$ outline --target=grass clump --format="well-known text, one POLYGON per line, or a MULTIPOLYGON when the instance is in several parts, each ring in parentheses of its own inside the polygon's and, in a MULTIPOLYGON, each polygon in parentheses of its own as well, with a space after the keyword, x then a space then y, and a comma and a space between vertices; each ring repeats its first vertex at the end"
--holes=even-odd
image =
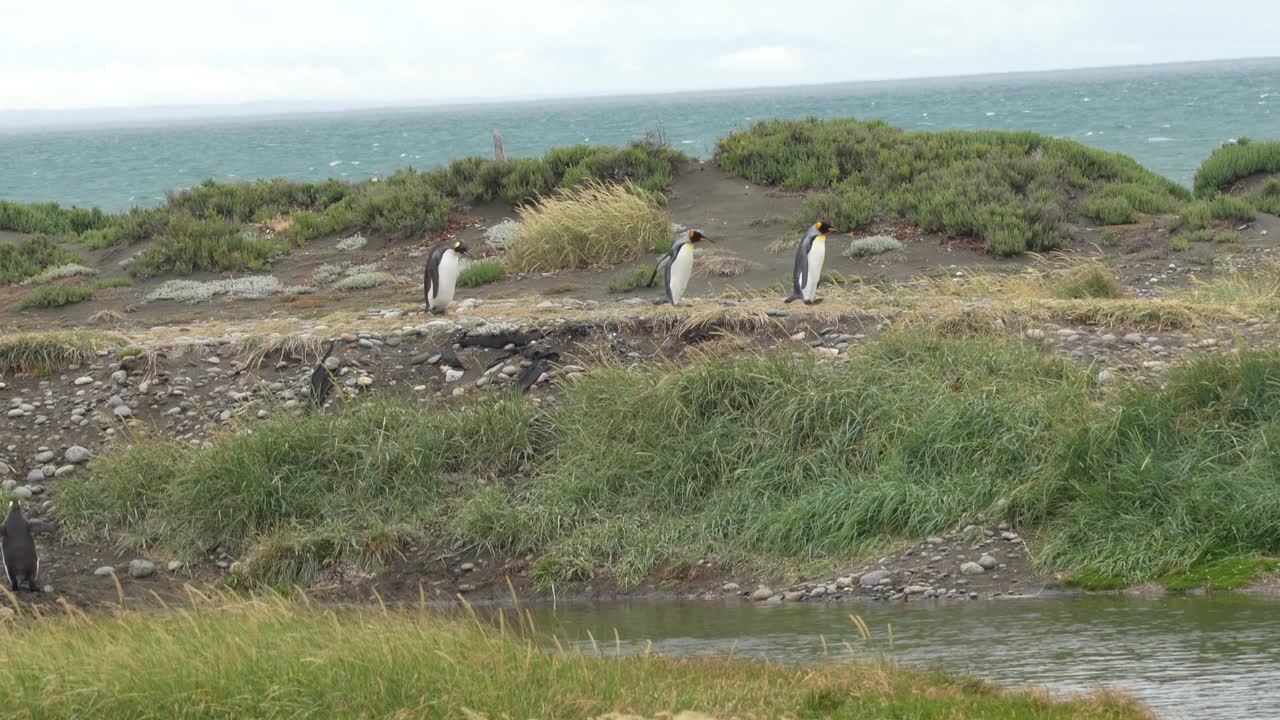
POLYGON ((532 205, 519 207, 521 227, 518 238, 509 248, 507 260, 511 267, 522 272, 545 272, 583 268, 599 264, 612 264, 635 259, 662 241, 670 232, 670 223, 653 203, 637 195, 634 186, 588 182, 575 188, 562 190, 532 205))
POLYGON ((115 333, 88 331, 52 331, 35 333, 21 333, 0 336, 0 374, 31 373, 46 375, 66 367, 85 364, 95 359, 98 351, 127 345, 127 339, 115 333))
POLYGON ((1170 249, 1179 252, 1185 251, 1189 248, 1191 239, 1190 240, 1189 234, 1184 233, 1171 237, 1169 241, 1170 249))
POLYGON ((844 254, 849 257, 863 257, 877 255, 889 252, 902 250, 903 246, 901 242, 890 236, 879 235, 868 237, 858 238, 851 241, 844 254))
POLYGON ((21 298, 17 304, 17 309, 22 310, 39 308, 41 309, 59 307, 84 301, 93 298, 95 293, 94 288, 89 284, 52 284, 39 287, 21 298))
POLYGON ((1124 297, 1125 290, 1113 271, 1102 263, 1082 263, 1056 276, 1050 283, 1048 288, 1052 297, 1063 299, 1115 299, 1124 297))
POLYGON ((0 701, 17 716, 49 718, 114 717, 139 719, 249 717, 271 719, 357 715, 370 718, 560 718, 567 719, 669 717, 782 717, 881 720, 893 718, 983 718, 993 720, 1095 718, 1140 720, 1151 716, 1141 704, 1121 694, 1102 692, 1057 699, 1043 692, 1004 689, 980 680, 904 668, 885 661, 863 660, 802 667, 725 657, 679 658, 634 654, 617 657, 555 648, 551 639, 537 634, 523 617, 496 627, 430 612, 339 609, 327 611, 273 597, 254 600, 219 599, 158 616, 143 613, 101 614, 73 622, 56 616, 13 627, 12 640, 31 650, 29 658, 0 666, 0 701))
POLYGON ((818 216, 852 231, 881 218, 895 219, 954 236, 977 236, 991 252, 1004 255, 1055 249, 1066 241, 1065 219, 1081 205, 1074 199, 1084 191, 1092 211, 1116 217, 1133 213, 1135 207, 1147 212, 1167 212, 1190 196, 1184 188, 1146 170, 1128 157, 1029 132, 987 131, 907 132, 878 121, 865 122, 846 118, 830 120, 768 121, 725 137, 717 146, 716 159, 725 170, 761 184, 778 185, 795 190, 818 190, 805 201, 804 223, 818 216))
POLYGON ((502 279, 505 273, 502 263, 497 260, 479 260, 468 264, 460 273, 457 282, 459 287, 473 287, 495 282, 502 279))
POLYGON ((1103 225, 1118 225, 1134 223, 1137 219, 1137 213, 1123 197, 1097 197, 1087 199, 1080 204, 1080 211, 1082 215, 1103 225))
POLYGON ((1199 565, 1184 571, 1162 577, 1159 581, 1169 590, 1186 590, 1199 589, 1223 591, 1237 589, 1247 585, 1259 576, 1277 573, 1280 569, 1280 561, 1273 558, 1243 557, 1231 557, 1199 565))
POLYGON ((1261 173, 1280 173, 1280 141, 1257 142, 1242 138, 1233 143, 1225 144, 1217 148, 1202 162, 1195 175, 1193 183, 1194 194, 1198 197, 1208 197, 1225 190, 1234 182, 1261 173))
POLYGON ((186 274, 199 271, 263 271, 269 269, 271 258, 284 251, 283 245, 277 241, 244 231, 234 223, 218 220, 200 220, 187 216, 170 221, 163 234, 153 245, 134 257, 127 266, 128 272, 136 277, 150 277, 171 272, 186 274))
POLYGON ((50 269, 78 262, 80 258, 63 248, 48 237, 36 236, 22 239, 18 242, 0 242, 0 285, 18 282, 37 276, 50 269))
POLYGON ((1280 216, 1280 178, 1270 178, 1249 198, 1257 211, 1280 216))
POLYGON ((335 284, 334 288, 340 291, 350 291, 368 289, 400 281, 395 275, 384 271, 373 271, 369 272, 350 273, 335 284))
POLYGON ((646 286, 654 270, 654 264, 644 264, 637 266, 631 267, 614 275, 609 281, 608 292, 612 294, 626 293, 646 286))

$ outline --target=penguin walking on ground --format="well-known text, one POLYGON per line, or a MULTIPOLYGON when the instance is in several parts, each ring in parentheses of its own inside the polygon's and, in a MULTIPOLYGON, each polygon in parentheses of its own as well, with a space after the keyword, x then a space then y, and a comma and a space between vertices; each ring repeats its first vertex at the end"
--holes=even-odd
POLYGON ((37 578, 39 571, 39 560, 31 526, 23 514, 20 506, 17 501, 11 500, 8 512, 0 529, 0 550, 7 579, 13 591, 18 591, 20 583, 25 583, 31 591, 38 592, 37 578))
POLYGON ((692 229, 674 241, 671 248, 659 260, 646 286, 652 287, 659 269, 663 269, 666 298, 672 305, 678 305, 683 296, 691 274, 695 243, 705 240, 713 242, 699 231, 692 229))
POLYGON ((461 256, 469 254, 469 250, 462 241, 454 241, 437 244, 429 255, 424 274, 424 292, 427 310, 433 314, 443 314, 453 298, 461 268, 461 256))
POLYGON ((817 221, 806 233, 797 250, 793 273, 793 293, 783 300, 788 303, 801 298, 807 306, 821 302, 816 297, 816 291, 820 281, 826 252, 825 242, 827 233, 835 231, 833 227, 822 221, 817 221))
POLYGON ((320 407, 332 388, 333 384, 332 376, 325 364, 335 347, 337 340, 333 339, 326 352, 313 371, 310 382, 310 399, 313 407, 320 407))

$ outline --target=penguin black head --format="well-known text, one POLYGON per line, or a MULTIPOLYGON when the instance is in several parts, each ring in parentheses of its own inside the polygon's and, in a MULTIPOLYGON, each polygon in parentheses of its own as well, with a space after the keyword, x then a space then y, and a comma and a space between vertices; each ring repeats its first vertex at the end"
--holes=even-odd
POLYGON ((461 240, 455 240, 449 248, 460 254, 466 255, 470 254, 469 248, 461 240))
POLYGON ((826 234, 832 232, 837 232, 836 228, 832 227, 824 221, 820 220, 813 225, 819 234, 826 234))
POLYGON ((715 242, 703 235, 700 231, 691 229, 687 234, 689 241, 695 243, 704 240, 711 242, 715 242))

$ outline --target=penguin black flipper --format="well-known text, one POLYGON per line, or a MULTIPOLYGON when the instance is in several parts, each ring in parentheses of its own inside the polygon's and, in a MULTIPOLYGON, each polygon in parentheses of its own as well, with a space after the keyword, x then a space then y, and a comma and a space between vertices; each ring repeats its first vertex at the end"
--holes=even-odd
POLYGON ((444 309, 438 311, 431 309, 431 302, 432 290, 439 288, 439 265, 448 246, 441 244, 433 248, 429 254, 427 263, 424 272, 424 300, 427 311, 433 314, 442 314, 444 309))
POLYGON ((677 243, 673 243, 672 248, 665 253, 659 259, 655 266, 650 278, 645 287, 652 287, 656 279, 658 271, 665 266, 669 270, 671 263, 674 258, 674 254, 677 249, 677 243))
POLYGON ((675 305, 671 291, 671 273, 674 262, 668 262, 665 267, 664 274, 664 292, 667 303, 675 305))

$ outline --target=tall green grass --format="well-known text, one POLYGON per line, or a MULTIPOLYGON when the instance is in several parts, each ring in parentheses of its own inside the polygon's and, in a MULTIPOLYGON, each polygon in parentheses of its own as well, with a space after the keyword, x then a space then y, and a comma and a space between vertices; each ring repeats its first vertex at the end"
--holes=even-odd
POLYGON ((127 339, 119 334, 93 331, 52 331, 47 332, 0 335, 0 375, 16 373, 30 373, 47 374, 72 365, 83 365, 95 359, 97 351, 113 348, 121 348, 128 344, 127 339))
POLYGON ((1235 143, 1222 145, 1214 150, 1201 164, 1192 183, 1196 197, 1209 197, 1225 189, 1233 182, 1261 173, 1280 173, 1280 141, 1251 141, 1247 138, 1241 138, 1235 143))
POLYGON ((172 718, 534 718, 673 717, 691 711, 718 717, 784 717, 874 720, 896 718, 979 718, 997 720, 1088 717, 1120 720, 1150 717, 1143 706, 1122 694, 1097 693, 1056 700, 1041 692, 1002 689, 979 680, 903 668, 886 661, 869 660, 804 667, 722 658, 681 659, 620 654, 610 641, 597 652, 558 651, 515 613, 502 626, 446 618, 424 611, 321 610, 270 598, 252 601, 209 603, 159 616, 140 613, 45 618, 2 630, 7 641, 28 651, 0 659, 0 702, 13 717, 167 719, 172 718))
POLYGON ((123 537, 192 556, 217 543, 248 554, 250 576, 271 581, 302 580, 334 558, 372 564, 403 539, 443 542, 458 539, 502 553, 536 553, 534 578, 547 583, 589 579, 604 570, 614 583, 634 584, 659 566, 713 556, 745 566, 863 556, 892 539, 909 539, 961 526, 980 513, 1007 520, 1035 539, 1038 561, 1049 570, 1080 570, 1135 583, 1228 557, 1280 553, 1280 455, 1280 352, 1201 359, 1168 374, 1162 387, 1111 385, 1103 395, 1087 370, 997 336, 958 338, 914 333, 887 336, 858 351, 843 368, 784 357, 750 357, 702 362, 665 371, 601 367, 566 385, 554 407, 540 410, 511 398, 460 412, 424 415, 395 405, 365 404, 337 417, 276 418, 200 451, 169 443, 145 443, 120 451, 96 465, 94 477, 67 478, 60 495, 60 515, 73 537, 123 537))
POLYGON ((17 304, 18 310, 59 307, 85 301, 93 298, 95 293, 93 285, 86 283, 76 283, 72 284, 51 284, 38 287, 21 298, 17 304))
POLYGON ((457 283, 460 287, 474 287, 495 282, 501 279, 505 273, 502 263, 497 260, 480 260, 468 264, 459 275, 457 283))
POLYGON ((883 216, 908 221, 928 230, 979 237, 991 252, 1006 255, 1057 248, 1065 242, 1065 222, 1077 209, 1104 222, 1127 222, 1137 212, 1169 212, 1190 196, 1184 188, 1146 170, 1128 157, 1029 132, 989 131, 908 132, 879 121, 835 120, 766 121, 721 139, 715 157, 723 169, 761 184, 778 185, 795 190, 819 190, 805 199, 803 224, 818 216, 843 229, 862 229, 883 216), (1084 192, 1090 205, 1082 206, 1073 198, 1084 192))
POLYGON ((79 257, 45 236, 26 237, 17 242, 0 242, 0 285, 18 282, 38 275, 47 269, 81 261, 79 257))

